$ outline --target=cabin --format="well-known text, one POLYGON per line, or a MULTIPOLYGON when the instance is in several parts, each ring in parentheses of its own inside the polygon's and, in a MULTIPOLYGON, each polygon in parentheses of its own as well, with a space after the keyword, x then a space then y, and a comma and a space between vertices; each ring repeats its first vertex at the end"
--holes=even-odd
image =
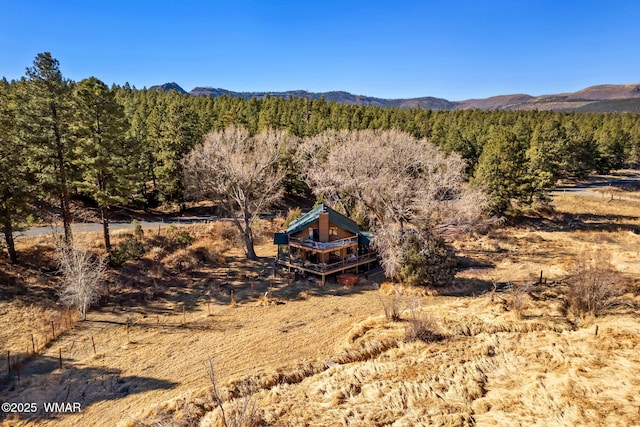
POLYGON ((377 260, 377 255, 370 247, 371 234, 360 230, 359 226, 351 219, 325 205, 321 204, 315 208, 290 223, 287 229, 274 235, 274 244, 278 245, 278 251, 276 261, 277 265, 306 275, 310 274, 321 278, 323 284, 328 276, 367 271, 377 260))

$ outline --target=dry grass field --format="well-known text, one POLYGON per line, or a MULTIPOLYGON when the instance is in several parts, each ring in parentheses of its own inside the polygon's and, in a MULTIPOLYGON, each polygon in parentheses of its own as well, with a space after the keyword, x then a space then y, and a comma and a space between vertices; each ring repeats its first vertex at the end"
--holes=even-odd
MULTIPOLYGON (((22 380, 6 375, 6 359, 0 367, 0 400, 12 402, 81 402, 81 413, 5 416, 2 426, 220 426, 243 425, 457 426, 640 425, 640 201, 632 200, 639 193, 626 189, 624 199, 600 194, 556 194, 552 210, 521 218, 483 235, 468 236, 455 243, 462 267, 452 288, 423 291, 385 284, 379 290, 365 280, 352 287, 272 279, 267 274, 275 248, 267 241, 273 226, 263 224, 263 239, 256 250, 263 260, 247 264, 228 230, 219 224, 188 228, 195 241, 186 249, 168 249, 167 240, 147 234, 148 250, 144 258, 126 265, 109 279, 112 299, 89 313, 87 322, 75 322, 55 302, 56 276, 30 269, 2 273, 12 295, 0 299, 0 351, 21 354, 30 346, 32 333, 48 345, 22 367, 22 380), (618 285, 625 290, 597 317, 577 312, 570 304, 570 279, 575 276, 575 261, 591 257, 597 250, 620 274, 618 285), (385 319, 383 305, 401 311, 400 322, 385 319), (50 341, 50 320, 65 330, 50 341), (216 394, 212 391, 211 367, 215 374, 216 394)), ((51 256, 51 244, 44 239, 20 242, 28 257, 51 256)))

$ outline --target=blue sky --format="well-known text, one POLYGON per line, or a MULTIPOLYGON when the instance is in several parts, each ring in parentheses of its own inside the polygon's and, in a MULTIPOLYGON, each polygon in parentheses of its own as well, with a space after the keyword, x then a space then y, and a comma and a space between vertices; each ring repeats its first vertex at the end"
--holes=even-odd
POLYGON ((495 1, 404 1, 350 0, 294 1, 91 1, 59 1, 0 0, 0 10, 3 16, 0 28, 0 75, 12 79, 21 77, 38 52, 50 51, 60 62, 63 75, 76 81, 94 75, 109 84, 127 82, 139 88, 174 81, 188 91, 196 86, 210 86, 239 91, 272 91, 301 89, 317 92, 343 90, 358 94, 389 98, 433 96, 456 100, 514 93, 543 94, 575 91, 591 85, 607 83, 640 83, 640 0, 568 1, 529 0, 495 1))

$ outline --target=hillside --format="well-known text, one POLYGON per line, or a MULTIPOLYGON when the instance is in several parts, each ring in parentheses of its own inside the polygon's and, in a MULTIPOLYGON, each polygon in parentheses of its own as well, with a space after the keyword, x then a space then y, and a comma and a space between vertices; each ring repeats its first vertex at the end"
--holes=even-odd
POLYGON ((414 108, 418 107, 426 109, 449 110, 456 108, 456 103, 448 101, 444 99, 432 97, 427 97, 407 99, 387 99, 356 95, 343 91, 335 91, 319 93, 311 92, 300 90, 280 92, 236 92, 218 88, 206 87, 196 87, 188 93, 198 96, 204 95, 216 97, 226 95, 248 99, 255 98, 260 99, 268 96, 285 98, 307 98, 316 100, 322 98, 327 101, 356 105, 366 105, 384 107, 414 108))
MULTIPOLYGON (((572 93, 556 94, 536 96, 521 94, 500 95, 482 99, 471 99, 460 101, 450 101, 442 98, 430 97, 423 97, 399 99, 388 99, 359 95, 355 95, 345 91, 335 91, 319 93, 300 90, 273 92, 238 92, 220 88, 208 87, 197 87, 188 92, 195 96, 209 96, 216 97, 226 95, 248 99, 255 98, 259 99, 269 96, 285 98, 307 98, 316 100, 322 98, 328 101, 353 105, 366 105, 382 107, 415 108, 438 110, 474 109, 491 110, 495 109, 512 110, 541 110, 591 112, 640 112, 640 84, 627 84, 625 85, 597 85, 572 93)), ((175 83, 168 83, 163 85, 153 86, 152 89, 161 90, 175 90, 182 94, 187 92, 175 83)))
POLYGON ((169 91, 174 90, 182 94, 186 94, 187 92, 175 82, 170 82, 172 83, 167 83, 160 85, 151 86, 149 89, 151 90, 164 91, 169 91))

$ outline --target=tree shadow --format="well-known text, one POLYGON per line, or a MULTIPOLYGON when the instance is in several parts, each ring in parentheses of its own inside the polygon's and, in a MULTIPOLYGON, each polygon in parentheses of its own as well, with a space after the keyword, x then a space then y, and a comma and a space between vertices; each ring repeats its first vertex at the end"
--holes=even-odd
POLYGON ((58 358, 45 356, 40 356, 24 364, 19 382, 16 377, 15 372, 10 376, 5 376, 0 384, 4 396, 3 400, 10 402, 36 402, 38 406, 38 411, 34 413, 22 413, 21 416, 31 419, 46 419, 63 417, 65 413, 46 413, 44 408, 43 402, 79 403, 82 409, 100 401, 115 400, 134 394, 159 389, 170 389, 179 383, 150 377, 130 376, 122 376, 120 370, 110 368, 80 367, 63 361, 62 369, 58 358))
MULTIPOLYGON (((466 297, 470 296, 475 297, 480 296, 494 291, 494 282, 489 280, 474 278, 466 278, 456 277, 453 283, 449 286, 433 289, 441 296, 466 297)), ((500 282, 495 282, 495 291, 500 292, 504 291, 508 287, 508 283, 500 282)))
POLYGON ((21 262, 16 265, 10 265, 5 269, 0 263, 0 301, 17 301, 27 305, 43 303, 57 300, 56 287, 52 285, 53 278, 58 272, 50 272, 25 262, 21 262), (38 281, 29 281, 28 278, 36 277, 38 281))
POLYGON ((457 271, 460 271, 468 269, 488 269, 496 267, 494 263, 486 259, 473 258, 469 256, 465 255, 456 255, 457 271))
POLYGON ((631 222, 640 220, 640 217, 636 216, 611 214, 566 213, 562 213, 553 218, 529 217, 527 216, 519 217, 516 225, 531 228, 539 231, 552 232, 595 231, 604 231, 608 232, 625 231, 630 231, 636 234, 640 234, 640 226, 631 222))
POLYGON ((280 283, 271 287, 270 296, 279 300, 292 301, 303 299, 309 297, 342 296, 351 295, 356 295, 374 289, 373 283, 368 280, 361 278, 357 284, 349 286, 345 286, 337 283, 334 278, 330 278, 323 285, 320 280, 312 279, 314 280, 304 279, 295 281, 280 283))

